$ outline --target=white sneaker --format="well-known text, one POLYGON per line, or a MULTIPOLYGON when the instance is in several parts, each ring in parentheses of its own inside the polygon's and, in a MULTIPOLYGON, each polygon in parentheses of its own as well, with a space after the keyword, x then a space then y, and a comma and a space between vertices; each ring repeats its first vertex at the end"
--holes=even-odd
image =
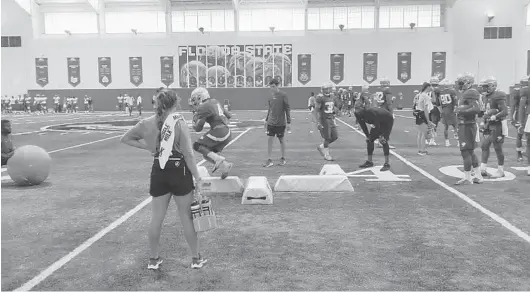
POLYGON ((445 142, 445 146, 448 147, 452 146, 451 145, 449 140, 446 140, 445 142))
POLYGON ((490 177, 495 178, 500 178, 505 177, 505 174, 503 170, 499 170, 499 169, 490 177))

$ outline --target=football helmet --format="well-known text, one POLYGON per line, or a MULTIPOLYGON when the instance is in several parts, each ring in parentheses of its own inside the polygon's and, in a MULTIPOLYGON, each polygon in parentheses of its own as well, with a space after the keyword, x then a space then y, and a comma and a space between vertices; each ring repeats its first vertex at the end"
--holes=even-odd
POLYGON ((382 77, 380 80, 380 85, 383 86, 390 86, 390 82, 386 77, 382 77))
POLYGON ((438 77, 436 76, 432 76, 429 81, 429 82, 431 85, 431 86, 435 87, 440 84, 440 81, 438 77))
POLYGON ((331 94, 332 91, 334 87, 330 82, 328 82, 321 86, 321 91, 324 95, 328 95, 331 94))
POLYGON ((201 104, 210 99, 210 97, 209 93, 207 89, 202 87, 198 87, 192 91, 191 96, 189 100, 189 105, 193 108, 198 108, 201 104))
POLYGON ((474 76, 470 73, 465 73, 463 74, 458 76, 457 79, 457 88, 460 90, 466 90, 472 87, 475 81, 475 80, 474 76))
POLYGON ((481 82, 483 82, 482 86, 485 92, 490 93, 492 93, 496 91, 498 85, 497 80, 495 77, 491 76, 489 77, 488 77, 481 82))

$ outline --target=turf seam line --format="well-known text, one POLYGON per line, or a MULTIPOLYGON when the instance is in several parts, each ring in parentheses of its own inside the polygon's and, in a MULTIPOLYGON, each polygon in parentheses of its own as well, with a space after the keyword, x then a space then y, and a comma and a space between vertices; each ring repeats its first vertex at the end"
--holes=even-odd
MULTIPOLYGON (((392 150, 390 150, 390 153, 407 165, 417 171, 424 176, 440 186, 469 204, 483 213, 504 227, 524 240, 528 243, 530 243, 530 236, 503 218, 489 210, 484 207, 467 196, 461 192, 441 181, 426 171, 419 167, 414 164, 392 150)), ((355 131, 359 134, 365 137, 364 133, 358 130, 354 127, 347 123, 337 118, 337 120, 355 131)))
MULTIPOLYGON (((79 246, 72 251, 55 262, 29 281, 13 291, 29 291, 47 278, 56 271, 61 268, 108 233, 115 229, 151 202, 151 196, 143 201, 138 205, 119 218, 87 240, 85 241, 79 246)), ((237 136, 226 145, 225 149, 235 142, 245 134, 254 128, 248 128, 237 136)), ((98 141, 108 140, 114 138, 122 136, 122 135, 117 136, 104 139, 98 141)), ((202 159, 197 165, 198 166, 202 165, 206 160, 202 159)), ((84 144, 73 147, 80 147, 84 144)), ((54 152, 61 151, 60 149, 54 152)), ((91 143, 97 143, 95 141, 91 143)), ((66 150, 67 148, 62 149, 66 150)))

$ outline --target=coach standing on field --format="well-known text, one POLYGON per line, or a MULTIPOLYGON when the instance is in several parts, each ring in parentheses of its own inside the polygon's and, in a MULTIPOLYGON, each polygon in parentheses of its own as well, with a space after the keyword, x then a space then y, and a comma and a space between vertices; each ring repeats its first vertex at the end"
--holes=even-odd
POLYGON ((265 121, 265 127, 268 138, 268 158, 266 162, 263 166, 266 167, 272 167, 274 164, 271 158, 272 154, 272 148, 275 136, 277 137, 280 143, 281 151, 280 165, 286 165, 285 154, 285 142, 284 138, 286 127, 289 132, 290 128, 291 119, 290 114, 290 108, 288 99, 285 93, 280 91, 278 87, 280 82, 276 79, 272 79, 269 84, 270 91, 272 95, 268 102, 268 112, 265 121))

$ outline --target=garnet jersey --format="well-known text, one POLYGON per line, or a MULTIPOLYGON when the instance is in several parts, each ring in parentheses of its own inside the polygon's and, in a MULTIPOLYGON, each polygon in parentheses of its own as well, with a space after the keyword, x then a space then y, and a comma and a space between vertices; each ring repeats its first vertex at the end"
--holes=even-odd
POLYGON ((230 118, 230 114, 226 111, 218 101, 214 99, 210 99, 205 102, 199 106, 196 115, 197 120, 203 119, 209 124, 211 128, 213 128, 219 125, 228 125, 228 119, 230 118))
POLYGON ((524 127, 525 126, 527 117, 530 115, 530 87, 526 86, 521 88, 520 93, 521 97, 519 107, 519 113, 518 115, 519 121, 523 126, 524 127))
POLYGON ((334 118, 335 110, 336 105, 335 98, 331 95, 318 94, 316 98, 316 104, 320 105, 319 111, 321 120, 329 119, 333 119, 334 118))
POLYGON ((373 98, 377 106, 378 106, 387 110, 392 113, 393 112, 392 105, 392 94, 390 88, 385 86, 386 87, 379 87, 376 91, 373 98))
POLYGON ((440 91, 438 101, 439 99, 439 104, 442 108, 442 112, 445 114, 450 114, 454 113, 454 110, 457 105, 458 101, 457 93, 456 90, 452 89, 445 89, 440 91))
POLYGON ((485 114, 484 118, 488 120, 491 115, 487 113, 492 109, 497 110, 496 116, 498 121, 504 120, 508 114, 506 102, 507 98, 506 93, 499 90, 494 92, 490 94, 486 94, 484 99, 485 105, 485 114))
POLYGON ((471 88, 464 91, 458 103, 462 108, 458 113, 458 119, 460 124, 476 124, 477 116, 480 112, 480 104, 479 106, 480 94, 476 89, 471 88))
POLYGON ((515 88, 513 92, 513 94, 511 102, 511 107, 510 105, 511 111, 510 116, 513 122, 518 120, 518 115, 519 107, 521 96, 520 88, 515 88))

